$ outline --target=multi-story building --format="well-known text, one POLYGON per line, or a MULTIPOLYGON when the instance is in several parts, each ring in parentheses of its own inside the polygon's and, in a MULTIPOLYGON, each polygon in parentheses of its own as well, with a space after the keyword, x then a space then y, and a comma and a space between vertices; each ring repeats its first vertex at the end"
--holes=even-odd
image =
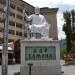
MULTIPOLYGON (((8 37, 9 41, 8 39, 9 42, 19 39, 21 39, 23 34, 23 27, 22 29, 23 25, 23 22, 24 24, 23 19, 23 10, 26 9, 26 11, 28 14, 32 13, 32 12, 34 8, 34 7, 20 0, 11 0, 10 5, 10 14, 9 21, 9 25, 8 29, 9 29, 8 37)), ((3 17, 5 5, 5 1, 7 0, 0 0, 0 43, 2 43, 3 39, 3 28, 4 26, 3 21, 3 17)))
MULTIPOLYGON (((24 17, 23 14, 23 10, 25 9, 27 14, 29 15, 30 14, 34 13, 34 7, 31 5, 21 0, 11 0, 10 5, 10 12, 9 21, 9 25, 8 29, 9 29, 8 37, 8 41, 11 42, 15 40, 20 39, 23 37, 26 37, 26 30, 24 33, 23 29, 25 29, 23 27, 24 23, 23 18, 24 17)), ((41 8, 41 14, 43 14, 48 22, 50 25, 51 23, 50 32, 50 36, 49 34, 50 38, 57 39, 58 39, 57 30, 57 25, 56 14, 58 10, 57 8, 49 8, 51 9, 47 8, 41 8)), ((5 5, 5 1, 7 0, 0 0, 0 43, 4 42, 3 41, 3 32, 4 26, 3 21, 3 17, 5 5)))

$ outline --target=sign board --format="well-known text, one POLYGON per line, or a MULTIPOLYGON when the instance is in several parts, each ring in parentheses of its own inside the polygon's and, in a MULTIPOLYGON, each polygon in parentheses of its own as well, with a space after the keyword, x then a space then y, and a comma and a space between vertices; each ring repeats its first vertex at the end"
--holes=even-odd
POLYGON ((42 47, 44 46, 38 47, 40 46, 36 47, 25 47, 25 60, 56 60, 56 47, 54 46, 50 46, 42 47))

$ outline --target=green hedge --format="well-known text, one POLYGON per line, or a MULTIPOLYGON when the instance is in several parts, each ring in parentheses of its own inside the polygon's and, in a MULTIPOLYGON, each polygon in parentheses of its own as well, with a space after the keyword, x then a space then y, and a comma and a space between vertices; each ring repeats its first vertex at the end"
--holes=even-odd
POLYGON ((61 50, 60 48, 60 55, 61 59, 64 59, 64 53, 67 52, 66 48, 62 48, 61 50))

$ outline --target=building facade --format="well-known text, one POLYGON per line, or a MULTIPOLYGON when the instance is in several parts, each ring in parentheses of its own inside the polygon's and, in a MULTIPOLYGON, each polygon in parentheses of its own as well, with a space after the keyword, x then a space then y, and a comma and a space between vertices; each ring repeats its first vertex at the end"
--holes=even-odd
MULTIPOLYGON (((28 14, 32 13, 32 12, 34 8, 34 7, 20 0, 11 0, 10 5, 10 10, 9 23, 8 29, 9 29, 8 37, 8 41, 11 42, 15 40, 20 39, 23 37, 23 9, 25 9, 28 14)), ((3 41, 3 26, 4 28, 3 19, 4 10, 5 6, 5 1, 7 0, 0 0, 0 43, 4 42, 3 41)))
MULTIPOLYGON (((33 13, 34 13, 34 7, 31 5, 21 0, 11 0, 10 5, 10 10, 9 23, 8 30, 9 28, 8 38, 8 42, 12 42, 17 40, 18 39, 23 39, 21 38, 26 37, 26 32, 27 34, 26 30, 25 32, 26 28, 25 29, 24 31, 23 25, 24 25, 23 17, 24 19, 23 10, 25 9, 27 14, 29 15, 33 13)), ((45 17, 48 23, 51 24, 50 30, 49 37, 54 39, 57 40, 58 39, 57 28, 57 21, 56 16, 58 9, 56 8, 41 8, 41 15, 42 13, 45 17)), ((3 17, 5 5, 5 1, 7 0, 0 0, 0 43, 3 43, 3 32, 4 26, 3 21, 3 17)))

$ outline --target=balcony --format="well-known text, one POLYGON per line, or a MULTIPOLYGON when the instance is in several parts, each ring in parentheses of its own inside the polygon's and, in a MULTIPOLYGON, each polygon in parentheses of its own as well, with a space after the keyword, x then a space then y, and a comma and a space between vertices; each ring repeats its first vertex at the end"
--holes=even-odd
MULTIPOLYGON (((13 26, 9 25, 8 28, 9 29, 15 31, 15 26, 13 26)), ((17 27, 16 26, 16 31, 22 32, 22 29, 17 27)), ((4 27, 3 23, 0 23, 0 28, 3 28, 4 27)))
POLYGON ((8 34, 8 39, 12 39, 16 40, 17 39, 21 39, 23 37, 21 36, 14 35, 12 34, 8 34))
MULTIPOLYGON (((13 39, 14 40, 21 39, 23 37, 21 36, 14 35, 12 34, 8 34, 8 39, 13 39)), ((4 33, 0 32, 0 38, 3 38, 3 34, 4 33)))
MULTIPOLYGON (((10 8, 10 12, 11 12, 15 14, 19 14, 17 15, 23 16, 23 13, 22 13, 18 11, 16 10, 18 9, 14 9, 10 8)), ((0 8, 4 9, 5 5, 1 4, 0 3, 0 8)))
POLYGON ((22 29, 17 27, 16 28, 16 30, 15 28, 15 26, 12 26, 10 24, 8 29, 15 31, 15 30, 17 31, 22 32, 22 29))
POLYGON ((18 23, 23 24, 23 21, 19 19, 12 16, 9 17, 10 20, 18 23))

